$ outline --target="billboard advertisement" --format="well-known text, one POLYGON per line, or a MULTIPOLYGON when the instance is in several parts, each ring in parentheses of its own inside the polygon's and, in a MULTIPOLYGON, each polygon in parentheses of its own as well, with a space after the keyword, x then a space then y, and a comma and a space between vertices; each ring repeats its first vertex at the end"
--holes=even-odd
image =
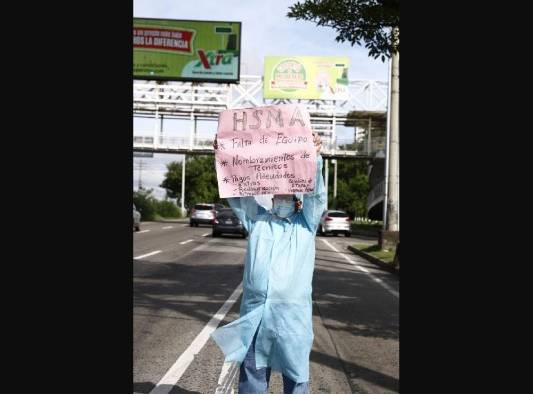
POLYGON ((264 86, 263 97, 274 99, 311 99, 334 100, 348 100, 348 75, 349 57, 341 57, 296 56, 292 57, 284 56, 266 56, 264 64, 264 86))
POLYGON ((233 22, 203 21, 133 18, 133 79, 218 82, 235 82, 239 81, 240 64, 241 22, 233 22))

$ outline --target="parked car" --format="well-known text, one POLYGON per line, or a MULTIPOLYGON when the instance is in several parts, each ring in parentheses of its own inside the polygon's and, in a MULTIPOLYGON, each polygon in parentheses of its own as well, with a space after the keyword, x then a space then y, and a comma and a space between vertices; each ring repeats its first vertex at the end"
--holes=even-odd
POLYGON ((140 225, 141 215, 139 211, 138 212, 134 203, 133 205, 133 228, 135 231, 139 231, 140 229, 140 225))
POLYGON ((222 234, 240 234, 244 238, 246 238, 248 234, 242 223, 231 208, 222 208, 217 214, 213 224, 212 235, 214 237, 220 236, 222 234))
POLYGON ((323 214, 320 221, 317 231, 318 234, 323 235, 332 234, 336 236, 340 233, 342 233, 347 237, 351 237, 351 221, 349 216, 346 212, 339 210, 326 210, 323 214))

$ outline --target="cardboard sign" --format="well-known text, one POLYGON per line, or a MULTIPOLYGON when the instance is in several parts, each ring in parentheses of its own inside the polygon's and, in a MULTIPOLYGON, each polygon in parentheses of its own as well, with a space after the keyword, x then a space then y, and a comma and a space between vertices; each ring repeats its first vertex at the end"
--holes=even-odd
POLYGON ((250 196, 270 194, 284 194, 307 193, 314 191, 316 171, 316 150, 314 146, 309 115, 305 107, 294 104, 248 108, 224 111, 220 114, 217 133, 218 147, 215 154, 219 194, 221 198, 250 196))

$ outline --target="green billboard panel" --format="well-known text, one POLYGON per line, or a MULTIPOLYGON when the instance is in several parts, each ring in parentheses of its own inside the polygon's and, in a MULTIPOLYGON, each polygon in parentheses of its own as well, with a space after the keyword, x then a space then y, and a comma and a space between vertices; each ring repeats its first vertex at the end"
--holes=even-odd
POLYGON ((293 99, 348 100, 348 74, 349 58, 345 57, 289 56, 266 56, 264 64, 264 89, 263 98, 280 99, 286 98, 293 99))
POLYGON ((239 82, 240 62, 241 22, 232 22, 177 20, 140 18, 133 18, 133 79, 217 82, 239 82))

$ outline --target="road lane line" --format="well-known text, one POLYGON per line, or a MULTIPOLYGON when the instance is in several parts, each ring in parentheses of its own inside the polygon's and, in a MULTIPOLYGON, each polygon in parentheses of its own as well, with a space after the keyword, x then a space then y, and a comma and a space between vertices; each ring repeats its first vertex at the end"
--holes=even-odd
POLYGON ((379 284, 396 297, 399 298, 399 293, 373 274, 368 270, 349 258, 347 255, 342 253, 336 248, 326 240, 321 238, 322 241, 332 249, 346 259, 350 263, 360 270, 360 271, 364 272, 369 275, 372 280, 379 284))
POLYGON ((144 233, 151 231, 152 230, 144 230, 136 232, 139 234, 144 233))
POLYGON ((150 253, 135 257, 133 258, 136 260, 142 259, 148 257, 161 253, 161 250, 157 250, 157 251, 150 252, 150 253))
POLYGON ((167 394, 171 391, 192 362, 194 358, 202 349, 210 337, 210 334, 215 330, 237 300, 242 292, 242 281, 222 306, 197 336, 189 346, 179 357, 149 394, 167 394))
POLYGON ((208 236, 210 233, 205 233, 207 234, 203 234, 202 237, 208 236))
POLYGON ((224 362, 221 372, 219 376, 218 385, 215 391, 215 394, 228 394, 232 393, 232 390, 234 383, 237 378, 240 366, 240 363, 236 362, 224 362))
POLYGON ((162 227, 162 229, 170 229, 174 227, 172 226, 164 226, 166 227, 162 227))
POLYGON ((191 239, 187 240, 179 243, 182 245, 193 241, 193 239, 191 239))

